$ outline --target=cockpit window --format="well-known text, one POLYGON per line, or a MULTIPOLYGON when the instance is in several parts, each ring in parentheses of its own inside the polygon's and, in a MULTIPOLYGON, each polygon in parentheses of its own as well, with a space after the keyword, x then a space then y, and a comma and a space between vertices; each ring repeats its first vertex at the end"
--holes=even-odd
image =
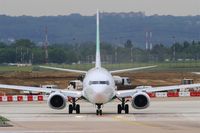
POLYGON ((90 80, 89 85, 91 85, 94 84, 92 85, 97 84, 104 84, 109 85, 109 81, 91 81, 90 80))
POLYGON ((90 81, 90 84, 99 84, 99 82, 97 81, 90 81))

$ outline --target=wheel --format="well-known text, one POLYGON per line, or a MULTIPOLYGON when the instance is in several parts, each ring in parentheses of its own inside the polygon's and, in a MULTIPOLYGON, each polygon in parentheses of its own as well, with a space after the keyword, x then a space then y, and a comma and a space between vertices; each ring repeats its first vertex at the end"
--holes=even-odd
POLYGON ((76 106, 76 114, 80 114, 80 105, 78 103, 76 106))
POLYGON ((129 105, 127 104, 125 104, 125 114, 128 114, 129 112, 129 105))
POLYGON ((99 114, 102 115, 102 110, 99 110, 99 114))
POLYGON ((73 110, 73 108, 72 104, 69 104, 69 109, 68 107, 69 111, 69 114, 72 114, 73 110))
POLYGON ((118 111, 117 109, 119 115, 120 113, 121 115, 122 107, 119 103, 118 106, 118 111))
POLYGON ((99 110, 96 110, 96 115, 99 115, 99 110))

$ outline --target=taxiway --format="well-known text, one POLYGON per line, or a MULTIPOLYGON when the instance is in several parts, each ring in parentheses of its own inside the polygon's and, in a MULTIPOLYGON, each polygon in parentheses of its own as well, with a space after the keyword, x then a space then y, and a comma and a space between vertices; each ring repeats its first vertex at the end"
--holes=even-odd
POLYGON ((156 98, 152 100, 149 108, 144 110, 137 110, 133 109, 130 104, 130 114, 117 114, 116 112, 117 104, 120 102, 114 101, 103 106, 103 116, 96 116, 95 112, 96 110, 95 106, 89 103, 82 101, 79 102, 81 106, 81 114, 73 114, 69 115, 67 109, 61 110, 55 110, 51 109, 47 106, 46 102, 5 102, 0 103, 0 115, 9 119, 13 127, 0 127, 0 133, 16 133, 20 132, 37 133, 67 133, 72 132, 91 133, 100 132, 125 132, 138 133, 136 132, 145 133, 151 132, 156 133, 178 133, 199 132, 200 128, 200 98, 196 97, 188 97, 184 98, 156 98))

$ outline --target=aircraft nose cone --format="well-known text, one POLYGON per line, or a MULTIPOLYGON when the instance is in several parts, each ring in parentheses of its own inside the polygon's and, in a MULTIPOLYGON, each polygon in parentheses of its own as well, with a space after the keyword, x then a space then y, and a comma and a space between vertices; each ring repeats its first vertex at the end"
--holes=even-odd
POLYGON ((93 98, 95 103, 104 103, 108 101, 109 99, 108 95, 107 88, 100 88, 102 89, 96 88, 93 92, 93 98))
POLYGON ((105 100, 105 96, 103 94, 97 93, 96 93, 94 97, 95 101, 97 101, 97 103, 102 103, 101 100, 102 102, 104 98, 105 100))
POLYGON ((84 94, 87 99, 92 103, 97 104, 103 104, 108 102, 112 99, 114 94, 113 89, 108 86, 93 86, 89 87, 85 90, 88 90, 84 92, 86 93, 84 94))

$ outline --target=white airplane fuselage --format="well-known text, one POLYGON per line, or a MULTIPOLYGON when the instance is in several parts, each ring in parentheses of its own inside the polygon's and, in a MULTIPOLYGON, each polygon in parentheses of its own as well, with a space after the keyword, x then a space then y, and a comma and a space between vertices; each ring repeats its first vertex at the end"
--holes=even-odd
POLYGON ((112 100, 112 99, 115 95, 115 92, 116 88, 114 80, 110 72, 105 69, 101 67, 100 68, 96 67, 91 69, 87 72, 83 81, 83 96, 90 102, 94 104, 103 104, 108 102, 112 100))

